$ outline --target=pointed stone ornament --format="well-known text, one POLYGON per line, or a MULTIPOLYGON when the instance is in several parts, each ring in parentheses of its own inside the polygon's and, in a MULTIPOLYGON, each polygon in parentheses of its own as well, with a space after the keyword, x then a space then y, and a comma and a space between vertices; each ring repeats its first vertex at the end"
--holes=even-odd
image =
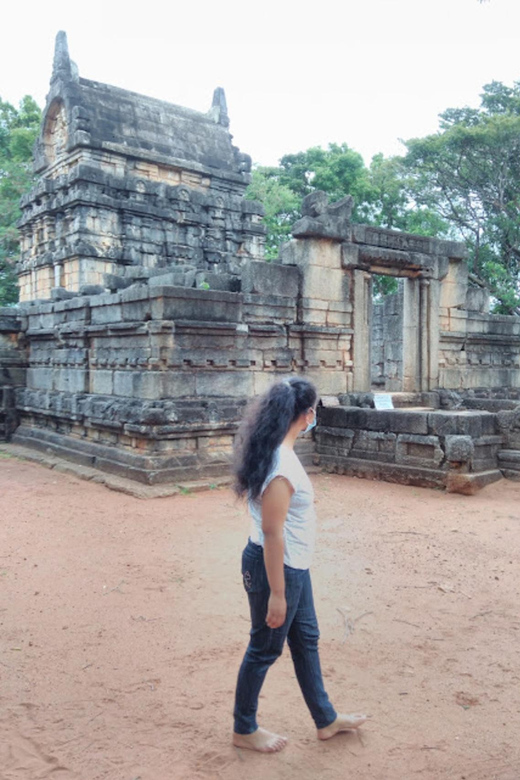
POLYGON ((217 87, 214 91, 213 95, 212 106, 209 113, 215 122, 224 126, 225 127, 229 127, 229 118, 227 110, 227 103, 224 89, 221 87, 217 87))
POLYGON ((56 36, 52 75, 51 78, 51 85, 56 79, 71 80, 73 77, 73 69, 68 50, 67 36, 64 31, 59 31, 56 36))

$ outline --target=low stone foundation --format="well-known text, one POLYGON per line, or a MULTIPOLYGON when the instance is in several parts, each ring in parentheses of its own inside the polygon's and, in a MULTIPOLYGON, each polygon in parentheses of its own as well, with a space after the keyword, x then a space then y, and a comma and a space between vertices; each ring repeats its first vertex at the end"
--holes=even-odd
MULTIPOLYGON (((23 407, 24 424, 19 426, 13 439, 15 443, 36 448, 82 465, 91 467, 150 485, 179 482, 228 474, 233 440, 239 418, 238 403, 234 405, 233 420, 217 423, 207 422, 165 425, 131 422, 131 413, 125 421, 123 414, 117 419, 89 416, 82 410, 96 405, 99 413, 103 405, 108 412, 112 405, 109 398, 87 396, 79 401, 74 420, 57 410, 48 410, 46 415, 40 410, 23 407)), ((141 415, 150 420, 163 417, 161 409, 157 405, 141 415)), ((232 399, 216 399, 225 407, 231 410, 232 399)), ((207 406, 204 411, 199 403, 199 413, 210 411, 207 406)), ((127 404, 131 412, 131 401, 127 404)), ((140 413, 136 405, 134 412, 140 413)))
MULTIPOLYGON (((233 439, 247 400, 264 391, 275 378, 303 369, 312 370, 311 361, 330 361, 330 367, 321 368, 321 386, 333 393, 346 388, 342 328, 303 325, 297 322, 297 295, 264 295, 143 285, 137 285, 122 292, 23 306, 20 315, 29 350, 26 384, 16 390, 16 406, 20 424, 13 439, 16 444, 29 447, 151 485, 209 478, 228 473, 233 439)), ((291 293, 296 269, 279 265, 277 274, 285 283, 283 292, 291 293)), ((267 264, 252 263, 248 268, 251 279, 261 278, 267 264)))
POLYGON ((452 492, 473 493, 485 484, 500 479, 502 475, 497 466, 497 457, 504 444, 504 437, 499 429, 496 415, 488 412, 468 411, 411 411, 404 409, 381 411, 356 407, 338 407, 334 408, 320 408, 316 433, 316 448, 315 463, 330 471, 356 476, 428 487, 443 487, 452 492))

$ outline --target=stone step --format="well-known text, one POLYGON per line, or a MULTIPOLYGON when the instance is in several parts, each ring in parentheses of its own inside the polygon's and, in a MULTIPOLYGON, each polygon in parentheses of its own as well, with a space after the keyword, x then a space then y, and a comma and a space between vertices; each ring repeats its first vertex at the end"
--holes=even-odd
POLYGON ((505 463, 510 464, 508 468, 518 468, 520 471, 520 450, 508 449, 503 449, 498 451, 498 459, 500 464, 505 463))
POLYGON ((501 472, 505 478, 514 481, 520 482, 520 470, 510 469, 501 467, 501 472))
POLYGON ((502 479, 503 475, 501 471, 497 469, 489 469, 489 470, 472 473, 464 473, 449 471, 447 477, 446 490, 450 493, 460 493, 466 495, 473 495, 486 486, 502 479))
POLYGON ((498 465, 504 477, 514 481, 520 481, 520 450, 510 449, 503 449, 498 452, 498 465))

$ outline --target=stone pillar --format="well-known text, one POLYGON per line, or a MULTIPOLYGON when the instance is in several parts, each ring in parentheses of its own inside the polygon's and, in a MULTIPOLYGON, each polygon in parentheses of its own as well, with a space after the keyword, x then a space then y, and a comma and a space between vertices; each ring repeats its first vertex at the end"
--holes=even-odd
POLYGON ((406 278, 404 285, 403 318, 403 392, 415 392, 420 389, 421 363, 420 320, 419 316, 420 308, 420 281, 416 278, 406 278))
POLYGON ((61 287, 63 283, 63 265, 59 263, 54 266, 54 287, 61 287))
MULTIPOLYGON (((315 381, 322 393, 332 395, 350 391, 352 316, 351 290, 342 267, 341 243, 335 239, 311 237, 297 238, 284 245, 280 255, 281 264, 295 266, 299 269, 300 289, 298 297, 298 322, 296 326, 301 342, 302 368, 311 381, 315 381)), ((246 271, 246 286, 249 280, 246 271)))
POLYGON ((429 325, 430 313, 429 286, 429 280, 421 278, 419 282, 419 313, 420 330, 419 337, 420 341, 419 346, 419 389, 426 392, 429 388, 430 341, 429 325))
POLYGON ((440 285, 439 281, 430 278, 428 288, 428 340, 429 344, 428 357, 428 371, 427 384, 424 390, 433 390, 439 387, 439 335, 440 331, 439 322, 439 307, 440 285))
POLYGON ((371 332, 372 290, 372 276, 368 273, 358 269, 352 271, 353 289, 353 301, 354 305, 353 322, 354 331, 353 338, 353 391, 366 392, 370 390, 371 380, 371 332))
POLYGON ((301 322, 325 326, 350 325, 350 306, 346 299, 343 280, 344 274, 341 264, 341 243, 329 239, 311 238, 293 239, 283 246, 280 259, 283 264, 297 266, 301 271, 301 285, 300 316, 301 322))

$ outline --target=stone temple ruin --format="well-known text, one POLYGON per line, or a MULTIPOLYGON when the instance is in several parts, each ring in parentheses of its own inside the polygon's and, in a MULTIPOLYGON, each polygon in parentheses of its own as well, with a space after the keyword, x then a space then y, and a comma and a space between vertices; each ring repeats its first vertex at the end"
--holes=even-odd
POLYGON ((224 92, 217 88, 209 112, 200 113, 80 77, 68 54, 65 33, 58 33, 50 90, 34 155, 38 183, 22 202, 19 307, 0 310, 0 438, 149 485, 174 484, 226 474, 234 435, 244 404, 279 375, 302 373, 316 383, 324 399, 314 437, 301 442, 306 460, 334 472, 470 492, 502 476, 520 478, 520 319, 490 314, 488 292, 470 279, 462 244, 351 223, 351 198, 330 205, 319 191, 305 199, 301 218, 276 262, 263 261, 262 204, 244 198, 252 161, 232 144, 224 92), (372 286, 375 273, 399 277, 399 293, 378 304, 373 302, 372 286), (391 392, 395 409, 374 410, 374 390, 391 392))

